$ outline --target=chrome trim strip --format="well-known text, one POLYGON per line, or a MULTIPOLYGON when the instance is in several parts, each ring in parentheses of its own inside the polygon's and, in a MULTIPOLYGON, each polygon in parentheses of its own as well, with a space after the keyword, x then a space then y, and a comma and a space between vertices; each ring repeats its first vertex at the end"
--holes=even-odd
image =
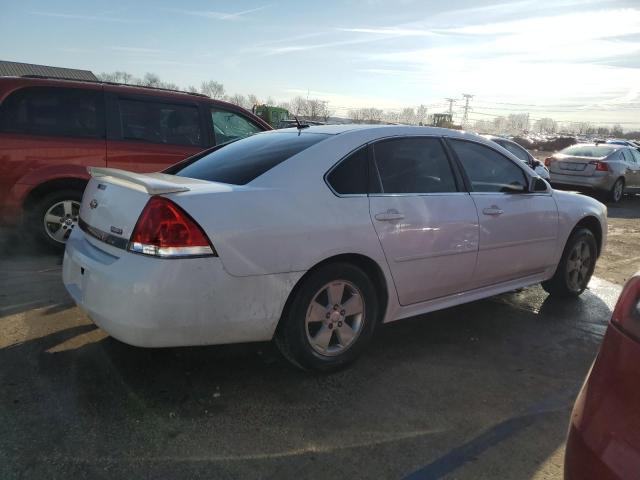
POLYGON ((81 230, 87 234, 103 242, 120 249, 126 250, 129 243, 128 239, 122 238, 103 231, 97 228, 93 227, 88 224, 81 218, 79 218, 78 224, 81 230))

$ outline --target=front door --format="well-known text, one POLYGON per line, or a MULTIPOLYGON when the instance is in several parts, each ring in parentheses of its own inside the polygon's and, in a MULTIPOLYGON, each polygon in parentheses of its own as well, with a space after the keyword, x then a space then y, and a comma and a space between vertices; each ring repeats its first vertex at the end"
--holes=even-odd
POLYGON ((528 186, 529 181, 520 165, 488 146, 465 140, 447 139, 465 172, 470 184, 471 195, 478 213, 480 229, 478 259, 472 281, 474 289, 538 273, 553 265, 558 232, 558 216, 557 207, 550 191, 530 194, 528 186))
POLYGON ((473 201, 468 193, 464 192, 455 176, 440 139, 433 137, 407 137, 381 141, 374 145, 374 166, 381 193, 370 194, 370 213, 394 280, 401 305, 408 305, 464 291, 468 285, 475 265, 478 245, 478 218, 473 201))

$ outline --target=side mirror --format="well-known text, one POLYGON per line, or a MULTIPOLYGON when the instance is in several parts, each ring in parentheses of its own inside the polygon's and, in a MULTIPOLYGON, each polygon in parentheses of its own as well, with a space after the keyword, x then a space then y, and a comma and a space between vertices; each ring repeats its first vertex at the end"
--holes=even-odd
POLYGON ((536 177, 533 181, 532 188, 532 192, 547 192, 548 190, 548 185, 546 181, 539 177, 536 177))

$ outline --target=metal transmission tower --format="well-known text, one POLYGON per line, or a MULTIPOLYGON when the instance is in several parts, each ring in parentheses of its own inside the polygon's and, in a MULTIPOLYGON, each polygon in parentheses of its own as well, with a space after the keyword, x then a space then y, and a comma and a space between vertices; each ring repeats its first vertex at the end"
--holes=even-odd
POLYGON ((453 113, 453 106, 456 102, 457 100, 453 98, 445 98, 445 99, 449 104, 449 110, 448 112, 452 117, 453 113))
POLYGON ((464 94, 462 95, 465 99, 465 101, 463 117, 461 124, 463 128, 467 126, 468 122, 468 114, 471 109, 470 105, 469 104, 471 99, 475 95, 468 94, 464 94))

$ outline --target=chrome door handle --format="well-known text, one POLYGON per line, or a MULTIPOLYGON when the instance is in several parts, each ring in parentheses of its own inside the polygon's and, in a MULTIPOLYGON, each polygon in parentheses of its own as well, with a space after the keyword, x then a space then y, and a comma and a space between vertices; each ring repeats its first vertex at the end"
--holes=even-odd
POLYGON ((491 216, 498 216, 504 213, 504 211, 495 206, 491 206, 493 207, 483 209, 483 214, 491 216))
POLYGON ((390 210, 388 211, 383 213, 379 213, 374 216, 375 219, 379 221, 393 221, 400 220, 404 219, 404 215, 394 210, 390 210))

